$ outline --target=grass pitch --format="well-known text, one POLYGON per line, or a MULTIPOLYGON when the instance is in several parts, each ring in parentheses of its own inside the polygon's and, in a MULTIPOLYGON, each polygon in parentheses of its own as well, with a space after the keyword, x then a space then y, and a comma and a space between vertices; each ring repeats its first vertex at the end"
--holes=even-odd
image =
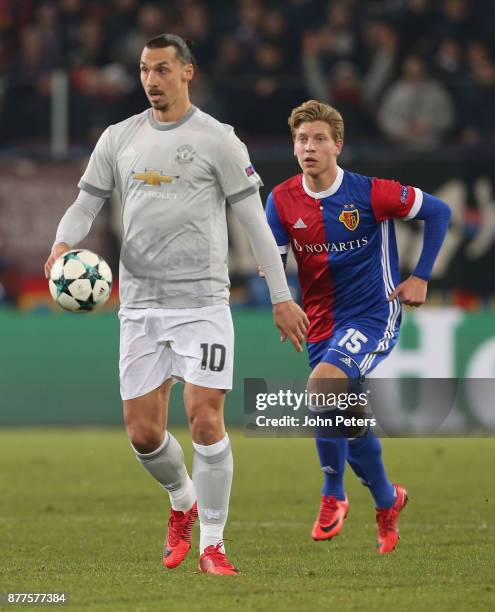
MULTIPOLYGON (((384 452, 389 474, 409 489, 410 503, 401 517, 401 540, 394 554, 379 557, 374 550, 376 531, 371 497, 348 470, 346 486, 352 508, 342 533, 331 542, 315 543, 308 536, 318 506, 321 477, 311 439, 271 440, 245 439, 240 432, 231 432, 235 462, 234 484, 226 538, 229 557, 241 568, 242 576, 218 578, 197 574, 197 527, 193 548, 184 565, 170 572, 161 567, 162 544, 168 513, 168 497, 145 472, 133 456, 123 430, 41 429, 34 430, 4 430, 0 432, 0 568, 0 591, 68 592, 70 610, 148 611, 155 610, 317 610, 474 610, 495 608, 494 554, 495 550, 495 439, 384 440, 384 452)), ((190 443, 186 432, 175 432, 190 460, 190 443)))

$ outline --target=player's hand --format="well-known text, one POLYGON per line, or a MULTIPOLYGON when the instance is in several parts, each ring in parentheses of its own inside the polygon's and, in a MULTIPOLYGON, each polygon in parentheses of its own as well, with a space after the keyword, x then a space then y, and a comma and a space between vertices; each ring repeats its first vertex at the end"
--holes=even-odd
POLYGON ((67 243, 62 242, 54 245, 50 254, 44 266, 45 277, 48 279, 53 265, 58 258, 63 254, 72 249, 67 243))
POLYGON ((264 272, 260 266, 258 266, 258 276, 261 278, 266 278, 266 276, 264 272))
POLYGON ((425 303, 427 291, 427 281, 415 276, 410 276, 408 279, 398 285, 394 291, 388 296, 388 301, 391 301, 398 297, 401 303, 414 307, 418 307, 425 303))
POLYGON ((274 305, 273 310, 274 322, 280 332, 280 341, 284 342, 288 337, 297 352, 302 352, 302 343, 306 336, 306 331, 309 326, 309 321, 303 310, 292 300, 288 300, 274 305))

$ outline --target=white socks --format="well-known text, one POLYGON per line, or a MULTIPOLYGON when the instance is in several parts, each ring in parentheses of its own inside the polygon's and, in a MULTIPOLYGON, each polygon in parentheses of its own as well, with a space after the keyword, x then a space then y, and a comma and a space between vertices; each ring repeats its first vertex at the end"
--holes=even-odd
POLYGON ((193 479, 190 478, 185 467, 183 452, 179 442, 167 431, 163 443, 151 453, 140 453, 133 449, 142 466, 168 491, 173 509, 185 512, 192 507, 197 497, 200 526, 200 555, 210 545, 216 546, 223 541, 223 533, 227 518, 233 472, 233 459, 228 435, 218 442, 211 445, 194 444, 193 479))
POLYGON ((218 442, 211 445, 201 445, 194 442, 193 477, 194 485, 197 495, 201 534, 200 535, 200 554, 210 545, 214 546, 223 541, 223 532, 227 519, 230 494, 233 472, 233 459, 228 434, 218 442))
POLYGON ((164 440, 160 446, 150 453, 143 454, 133 449, 138 459, 144 467, 168 492, 173 510, 186 511, 190 509, 196 500, 196 496, 193 484, 187 472, 184 462, 184 457, 182 449, 178 441, 169 432, 165 432, 164 440))

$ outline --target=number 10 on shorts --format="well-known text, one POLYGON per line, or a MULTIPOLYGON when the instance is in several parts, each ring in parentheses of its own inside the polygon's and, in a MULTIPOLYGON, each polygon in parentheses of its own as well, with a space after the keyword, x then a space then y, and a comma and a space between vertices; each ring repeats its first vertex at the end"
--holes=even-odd
POLYGON ((212 344, 202 343, 200 346, 202 353, 201 369, 204 370, 208 368, 211 371, 220 372, 224 369, 226 356, 226 349, 224 345, 220 344, 212 344))

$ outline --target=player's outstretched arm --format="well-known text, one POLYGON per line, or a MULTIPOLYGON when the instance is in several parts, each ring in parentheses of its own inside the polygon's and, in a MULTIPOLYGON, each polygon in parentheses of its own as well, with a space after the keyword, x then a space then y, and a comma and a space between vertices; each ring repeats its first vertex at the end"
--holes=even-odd
POLYGON ((105 198, 93 195, 83 190, 81 190, 76 200, 66 211, 59 224, 54 245, 44 267, 45 275, 48 278, 51 268, 58 257, 72 248, 70 245, 76 245, 87 236, 94 220, 96 216, 105 202, 105 198))
POLYGON ((298 352, 302 352, 302 342, 304 341, 309 324, 309 320, 304 312, 292 299, 288 286, 278 248, 265 216, 261 200, 258 191, 237 202, 231 204, 233 210, 245 229, 254 255, 258 264, 263 271, 268 285, 273 306, 274 322, 280 332, 281 342, 288 338, 298 352))
POLYGON ((443 201, 429 194, 423 192, 423 198, 421 207, 415 217, 424 221, 424 231, 423 246, 419 261, 412 275, 406 280, 398 285, 389 297, 389 301, 398 298, 404 304, 416 307, 421 306, 426 301, 427 283, 430 278, 434 263, 442 245, 447 232, 451 214, 450 207, 443 201))

